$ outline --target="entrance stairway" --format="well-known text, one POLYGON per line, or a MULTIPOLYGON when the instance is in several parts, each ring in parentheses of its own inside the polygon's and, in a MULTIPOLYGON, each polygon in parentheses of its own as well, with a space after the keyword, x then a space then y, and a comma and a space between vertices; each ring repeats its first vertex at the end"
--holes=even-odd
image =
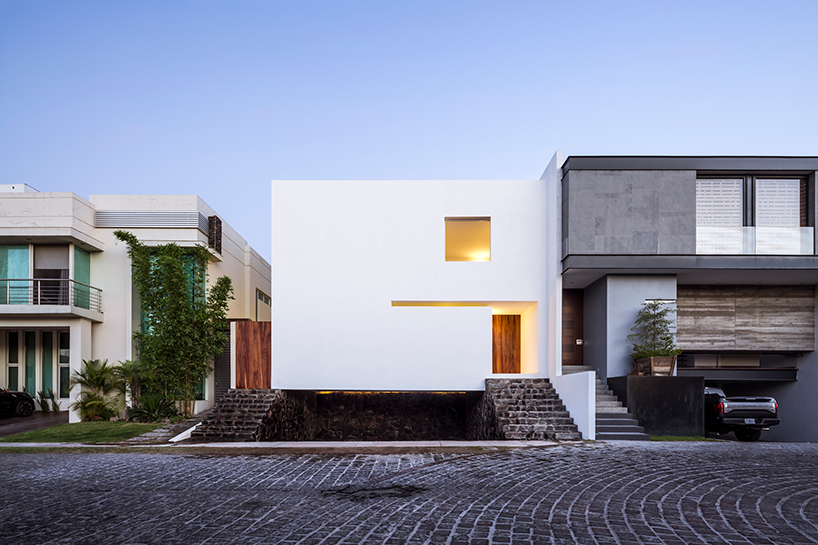
MULTIPOLYGON (((649 437, 635 419, 602 380, 596 377, 596 440, 629 440, 648 441, 649 437)), ((562 366, 563 374, 568 374, 586 371, 595 371, 591 366, 562 366)))
POLYGON ((216 405, 211 413, 191 435, 191 439, 195 441, 232 442, 246 442, 258 440, 258 429, 267 411, 279 395, 279 390, 267 389, 230 389, 216 405))
POLYGON ((496 414, 500 439, 521 440, 547 440, 551 439, 564 440, 578 440, 583 438, 558 395, 548 379, 540 378, 521 378, 519 379, 486 379, 487 394, 491 396, 496 414))

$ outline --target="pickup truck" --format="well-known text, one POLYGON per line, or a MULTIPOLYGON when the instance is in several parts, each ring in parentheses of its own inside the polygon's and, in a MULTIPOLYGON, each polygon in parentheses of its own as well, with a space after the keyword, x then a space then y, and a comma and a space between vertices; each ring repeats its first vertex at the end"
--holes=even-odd
POLYGON ((757 441, 760 437, 762 432, 771 426, 780 424, 778 416, 778 405, 775 399, 771 397, 727 397, 720 388, 705 387, 705 417, 706 437, 710 433, 716 433, 724 435, 732 431, 739 441, 757 441))

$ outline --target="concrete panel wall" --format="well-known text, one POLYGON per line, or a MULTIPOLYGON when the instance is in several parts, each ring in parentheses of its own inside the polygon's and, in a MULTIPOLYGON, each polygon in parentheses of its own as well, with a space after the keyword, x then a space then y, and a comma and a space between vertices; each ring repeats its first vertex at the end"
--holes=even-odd
POLYGON ((563 208, 568 217, 563 219, 566 255, 599 254, 629 255, 634 254, 663 255, 694 255, 696 250, 695 197, 696 171, 571 171, 563 180, 563 192, 567 202, 563 208))

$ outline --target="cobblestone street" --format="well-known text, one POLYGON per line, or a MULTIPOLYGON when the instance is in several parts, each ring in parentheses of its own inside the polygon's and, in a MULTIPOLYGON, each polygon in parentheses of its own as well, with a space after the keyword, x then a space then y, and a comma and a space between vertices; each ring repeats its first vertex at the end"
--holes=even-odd
POLYGON ((172 544, 377 543, 675 543, 754 543, 765 544, 818 543, 818 445, 750 443, 673 443, 587 444, 456 454, 291 454, 226 456, 166 454, 0 454, 3 492, 0 498, 0 543, 172 544))

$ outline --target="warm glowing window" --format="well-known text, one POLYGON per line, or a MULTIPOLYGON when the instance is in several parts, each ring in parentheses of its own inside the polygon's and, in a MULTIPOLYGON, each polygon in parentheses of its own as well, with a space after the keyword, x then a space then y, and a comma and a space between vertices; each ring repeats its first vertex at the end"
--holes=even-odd
POLYGON ((446 250, 445 257, 446 261, 490 261, 490 217, 446 217, 445 222, 445 234, 446 250))

